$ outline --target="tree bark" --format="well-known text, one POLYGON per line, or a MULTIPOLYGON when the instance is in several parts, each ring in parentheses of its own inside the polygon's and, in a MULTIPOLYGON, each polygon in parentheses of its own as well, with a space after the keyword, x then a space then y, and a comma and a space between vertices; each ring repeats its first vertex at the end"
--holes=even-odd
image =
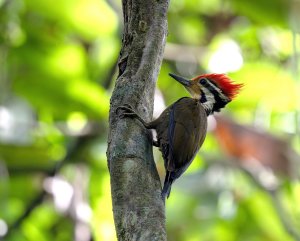
POLYGON ((161 195, 161 185, 154 161, 152 150, 152 139, 150 132, 143 127, 137 120, 128 118, 120 119, 115 111, 117 107, 124 104, 130 104, 144 119, 149 121, 152 116, 155 84, 161 65, 167 32, 167 12, 169 1, 155 0, 123 0, 124 30, 120 55, 118 63, 119 73, 111 99, 110 109, 108 147, 107 153, 111 182, 111 189, 115 224, 118 240, 144 240, 166 240, 165 221, 165 207, 161 195))

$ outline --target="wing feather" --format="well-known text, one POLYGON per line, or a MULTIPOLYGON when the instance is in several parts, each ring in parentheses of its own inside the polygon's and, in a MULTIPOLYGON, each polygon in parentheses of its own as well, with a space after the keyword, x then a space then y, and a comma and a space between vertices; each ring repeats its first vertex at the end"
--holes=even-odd
POLYGON ((168 136, 169 140, 169 156, 167 166, 167 170, 174 173, 172 173, 175 179, 178 177, 185 171, 192 161, 203 142, 205 138, 206 134, 207 124, 207 118, 206 113, 203 107, 195 100, 191 98, 182 98, 173 104, 170 111, 169 122, 168 136))

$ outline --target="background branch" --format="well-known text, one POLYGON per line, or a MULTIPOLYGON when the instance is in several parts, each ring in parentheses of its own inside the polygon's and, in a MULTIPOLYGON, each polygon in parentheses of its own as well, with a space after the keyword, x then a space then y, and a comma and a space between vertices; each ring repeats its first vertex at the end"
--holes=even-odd
MULTIPOLYGON (((56 165, 45 173, 47 174, 44 179, 51 177, 53 177, 58 174, 63 167, 70 161, 70 159, 74 158, 80 150, 84 147, 86 143, 93 139, 95 137, 96 129, 93 134, 83 135, 78 137, 74 140, 70 141, 67 148, 67 152, 65 156, 62 160, 58 161, 56 165)), ((2 238, 8 238, 14 231, 18 229, 25 219, 30 216, 30 215, 38 206, 42 204, 45 198, 48 194, 48 192, 43 188, 29 203, 26 208, 24 212, 8 227, 8 231, 4 237, 2 238)))

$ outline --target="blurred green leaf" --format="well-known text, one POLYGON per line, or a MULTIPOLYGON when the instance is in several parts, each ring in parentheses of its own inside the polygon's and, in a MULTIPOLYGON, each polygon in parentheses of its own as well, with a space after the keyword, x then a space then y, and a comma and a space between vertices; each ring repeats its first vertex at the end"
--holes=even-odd
POLYGON ((269 24, 274 25, 278 25, 284 27, 289 27, 289 13, 291 2, 290 0, 267 0, 261 1, 257 0, 253 1, 239 0, 231 0, 235 10, 241 14, 246 16, 258 23, 266 25, 269 24))
MULTIPOLYGON (((28 205, 42 189, 45 176, 66 155, 70 140, 80 140, 81 144, 70 159, 71 165, 65 165, 57 175, 66 178, 71 186, 75 184, 78 170, 85 169, 87 174, 80 178, 80 182, 89 184, 88 190, 78 190, 89 200, 93 213, 90 225, 94 240, 116 240, 113 220, 109 176, 106 160, 107 122, 111 89, 116 78, 117 62, 121 45, 122 9, 121 0, 63 0, 58 3, 48 0, 24 0, 0 1, 0 177, 0 219, 10 226, 28 209, 28 205), (100 131, 92 127, 95 122, 100 126, 100 131)), ((188 78, 208 72, 212 56, 216 56, 221 68, 233 61, 236 51, 231 53, 229 42, 234 44, 242 59, 243 65, 227 74, 234 80, 245 85, 240 94, 222 113, 234 117, 237 121, 266 128, 268 132, 284 137, 289 134, 291 146, 299 146, 297 115, 299 111, 299 36, 296 32, 299 26, 297 19, 299 7, 295 1, 275 0, 256 1, 218 0, 170 1, 168 43, 168 56, 163 62, 157 83, 166 104, 170 105, 182 96, 190 96, 185 89, 170 77, 168 73, 181 74, 188 78)), ((168 239, 174 241, 210 241, 214 240, 221 241, 288 241, 292 239, 278 218, 278 213, 267 193, 257 189, 257 185, 242 172, 230 166, 219 165, 215 161, 228 159, 219 147, 211 131, 193 163, 184 175, 174 183, 171 195, 166 204, 168 239)), ((53 196, 49 194, 23 221, 6 240, 10 241, 29 240, 49 240, 66 241, 73 240, 78 227, 73 214, 77 212, 75 203, 66 213, 57 210, 53 201, 53 196)), ((287 179, 281 188, 279 197, 292 224, 299 227, 299 184, 287 179)), ((164 179, 164 166, 161 153, 155 148, 155 157, 159 173, 164 179)), ((213 119, 208 122, 213 125, 213 119)))

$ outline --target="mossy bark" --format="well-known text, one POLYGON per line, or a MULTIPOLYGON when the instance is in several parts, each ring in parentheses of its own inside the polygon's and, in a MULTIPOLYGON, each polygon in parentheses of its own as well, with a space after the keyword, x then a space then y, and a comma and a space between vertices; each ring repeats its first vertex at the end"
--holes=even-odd
POLYGON ((167 12, 169 1, 153 0, 123 0, 124 30, 120 55, 118 63, 119 73, 111 99, 110 107, 108 147, 107 155, 111 181, 111 188, 114 218, 118 240, 144 240, 166 240, 165 221, 165 207, 161 195, 161 184, 153 158, 151 134, 136 120, 128 118, 119 119, 115 108, 124 104, 129 104, 146 120, 151 120, 153 109, 154 92, 156 81, 161 65, 167 32, 167 12))

